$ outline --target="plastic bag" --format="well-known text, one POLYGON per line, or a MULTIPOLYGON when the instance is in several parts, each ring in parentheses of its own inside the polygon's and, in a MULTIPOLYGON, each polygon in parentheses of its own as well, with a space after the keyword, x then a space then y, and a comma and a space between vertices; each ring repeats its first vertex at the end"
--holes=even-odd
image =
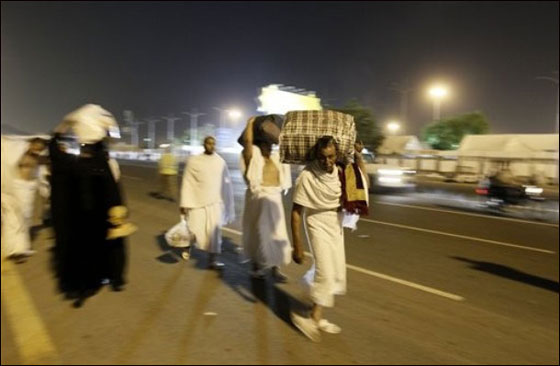
POLYGON ((193 234, 188 228, 187 222, 184 216, 181 216, 180 222, 167 231, 165 235, 166 242, 173 247, 189 247, 194 238, 193 234))

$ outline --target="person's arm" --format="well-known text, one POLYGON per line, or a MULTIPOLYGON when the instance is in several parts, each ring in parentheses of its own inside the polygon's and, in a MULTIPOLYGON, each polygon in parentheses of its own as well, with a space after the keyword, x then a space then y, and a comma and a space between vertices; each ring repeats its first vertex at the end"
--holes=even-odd
POLYGON ((358 140, 355 144, 355 160, 358 165, 359 168, 364 176, 366 180, 367 186, 370 187, 370 183, 368 174, 367 173, 364 161, 362 155, 362 151, 364 146, 362 142, 358 140))
POLYGON ((188 158, 185 163, 181 185, 181 190, 179 200, 179 210, 182 215, 187 215, 188 210, 186 207, 182 207, 183 202, 184 192, 186 184, 186 180, 188 165, 188 158))
POLYGON ((254 137, 253 128, 255 117, 251 117, 248 121, 243 138, 244 144, 244 148, 242 153, 246 168, 248 169, 250 161, 252 157, 252 146, 254 137))
POLYGON ((292 245, 293 249, 292 254, 292 258, 296 264, 302 264, 304 259, 303 245, 301 237, 301 221, 303 206, 296 203, 293 203, 292 211, 291 215, 292 237, 292 245))

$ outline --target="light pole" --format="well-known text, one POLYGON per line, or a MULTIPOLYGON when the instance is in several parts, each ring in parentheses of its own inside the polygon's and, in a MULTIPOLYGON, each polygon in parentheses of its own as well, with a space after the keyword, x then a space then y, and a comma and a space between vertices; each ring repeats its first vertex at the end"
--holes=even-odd
POLYGON ((160 120, 155 118, 149 118, 145 120, 148 124, 148 132, 149 138, 148 136, 149 147, 150 149, 154 149, 155 145, 155 123, 160 122, 160 120))
POLYGON ((170 143, 173 143, 174 137, 174 123, 176 120, 180 120, 180 118, 171 115, 167 117, 160 117, 167 121, 167 138, 170 143))
MULTIPOLYGON (((559 101, 560 95, 558 89, 558 83, 559 85, 558 77, 555 78, 553 77, 540 76, 535 79, 540 80, 546 80, 554 83, 557 87, 557 96, 556 101, 557 99, 556 112, 556 116, 555 133, 559 133, 559 101)), ((558 74, 558 71, 553 73, 558 74)))
POLYGON ((230 132, 225 129, 226 116, 235 121, 236 120, 241 117, 242 113, 238 109, 234 108, 230 109, 224 109, 217 107, 212 108, 218 111, 220 115, 219 120, 219 128, 216 135, 217 140, 222 146, 226 147, 231 137, 230 132))
POLYGON ((219 122, 219 128, 222 129, 224 128, 225 120, 226 115, 233 120, 236 120, 241 117, 242 113, 237 109, 234 108, 230 109, 223 109, 218 107, 214 107, 212 108, 218 111, 220 115, 219 122))
POLYGON ((130 131, 131 143, 132 146, 137 146, 138 141, 137 128, 134 123, 134 116, 132 111, 130 110, 126 110, 124 111, 123 112, 123 118, 130 131))
MULTIPOLYGON (((555 133, 559 134, 559 105, 560 93, 558 87, 559 82, 557 77, 540 76, 535 79, 542 80, 546 80, 554 83, 557 87, 557 95, 556 102, 557 100, 556 109, 556 116, 555 133)), ((559 167, 559 158, 558 154, 560 154, 560 152, 557 152, 556 161, 557 168, 556 171, 555 183, 558 183, 559 179, 560 172, 559 167)), ((558 71, 555 71, 554 74, 558 75, 558 71)))
POLYGON ((137 120, 134 120, 132 121, 133 125, 131 133, 131 142, 134 147, 139 148, 138 133, 138 126, 145 123, 137 120))
POLYGON ((219 122, 218 126, 221 131, 222 127, 223 129, 224 123, 225 118, 224 118, 226 110, 217 107, 213 107, 213 109, 217 110, 219 113, 219 122))
POLYGON ((405 124, 407 121, 408 97, 408 94, 414 90, 414 89, 410 87, 407 80, 405 80, 404 84, 396 83, 398 82, 393 82, 391 87, 389 89, 397 92, 401 94, 400 111, 400 118, 405 124))
POLYGON ((137 148, 139 148, 138 133, 138 126, 145 123, 139 121, 135 119, 133 112, 130 110, 126 110, 123 112, 124 120, 127 125, 130 132, 131 141, 131 145, 137 148))
POLYGON ((181 112, 184 114, 189 116, 190 118, 190 138, 191 146, 195 146, 195 144, 198 140, 197 132, 198 130, 198 117, 206 114, 204 113, 198 113, 196 109, 196 108, 191 112, 181 112))
POLYGON ((434 102, 433 107, 433 120, 435 121, 439 121, 441 116, 441 100, 445 97, 446 97, 448 93, 447 89, 443 86, 437 85, 438 86, 433 86, 429 91, 429 95, 432 97, 434 102))

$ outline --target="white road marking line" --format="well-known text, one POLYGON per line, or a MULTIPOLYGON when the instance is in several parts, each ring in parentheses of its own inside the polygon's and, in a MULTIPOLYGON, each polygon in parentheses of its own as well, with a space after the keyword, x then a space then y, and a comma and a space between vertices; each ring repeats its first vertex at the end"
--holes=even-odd
POLYGON ((433 211, 457 214, 471 216, 500 220, 516 222, 546 226, 559 227, 559 224, 544 223, 512 218, 500 217, 492 216, 481 214, 470 213, 450 210, 446 210, 427 207, 403 204, 392 203, 377 201, 372 204, 378 204, 385 205, 402 207, 419 209, 433 211))
POLYGON ((43 364, 54 361, 59 359, 58 353, 44 323, 27 290, 25 285, 13 263, 3 260, 1 274, 1 296, 6 312, 7 320, 10 324, 10 328, 14 336, 14 341, 23 364, 43 364))
MULTIPOLYGON (((464 297, 429 287, 394 277, 362 268, 360 267, 349 264, 347 264, 347 268, 358 272, 386 280, 420 290, 426 292, 444 297, 452 300, 459 301, 463 301, 466 299, 464 297)), ((225 227, 223 227, 222 230, 238 235, 243 234, 239 231, 225 227)), ((311 253, 305 252, 304 254, 309 257, 312 257, 311 253)))
POLYGON ((360 221, 370 222, 372 223, 390 226, 412 230, 447 236, 469 240, 482 242, 497 245, 511 247, 531 251, 539 252, 549 254, 555 254, 556 252, 544 249, 513 244, 509 243, 486 239, 462 235, 448 233, 440 231, 420 228, 411 226, 392 223, 385 222, 376 220, 361 218, 360 221))
POLYGON ((411 282, 387 275, 380 273, 361 268, 353 265, 347 264, 347 268, 351 269, 355 271, 373 276, 379 278, 403 285, 436 295, 440 296, 456 301, 463 301, 466 299, 464 297, 454 294, 446 292, 430 287, 411 282))

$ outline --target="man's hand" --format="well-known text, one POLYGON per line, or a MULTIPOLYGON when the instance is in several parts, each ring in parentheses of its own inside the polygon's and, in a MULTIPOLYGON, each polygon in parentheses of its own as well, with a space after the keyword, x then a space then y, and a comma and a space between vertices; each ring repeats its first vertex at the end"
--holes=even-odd
POLYGON ((360 154, 362 151, 364 147, 364 145, 362 141, 357 140, 354 145, 355 151, 358 154, 360 154))
POLYGON ((291 217, 292 235, 292 243, 293 247, 292 254, 292 258, 296 264, 302 264, 304 259, 303 247, 302 243, 301 234, 301 218, 303 210, 302 206, 294 202, 292 209, 291 217))
POLYGON ((292 252, 292 258, 296 264, 303 264, 304 260, 304 254, 303 249, 301 245, 294 245, 292 252))

